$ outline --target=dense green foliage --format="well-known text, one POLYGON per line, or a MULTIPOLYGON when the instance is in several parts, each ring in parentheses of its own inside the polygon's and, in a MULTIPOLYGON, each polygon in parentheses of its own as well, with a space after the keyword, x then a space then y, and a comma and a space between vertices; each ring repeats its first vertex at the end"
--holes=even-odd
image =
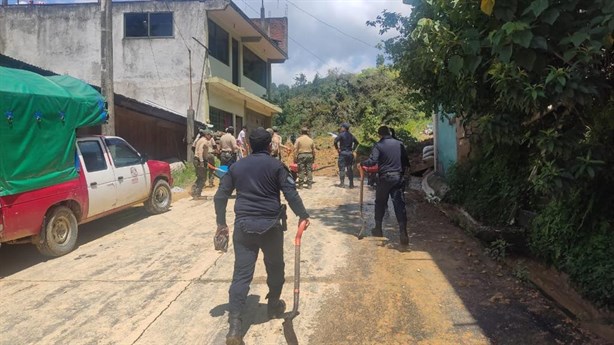
POLYGON ((406 89, 398 84, 396 71, 383 66, 366 69, 360 73, 354 74, 331 70, 326 77, 315 76, 314 81, 307 81, 305 75, 299 75, 292 86, 282 85, 272 85, 271 100, 282 107, 283 113, 275 117, 275 125, 280 126, 282 133, 298 133, 300 128, 304 126, 309 127, 315 136, 329 132, 336 132, 341 122, 348 122, 360 141, 369 144, 377 139, 376 129, 380 124, 385 123, 398 128, 400 133, 409 140, 425 127, 426 123, 430 121, 423 112, 418 111, 408 98, 406 89))
POLYGON ((440 106, 447 112, 455 112, 471 135, 473 158, 457 168, 452 178, 453 198, 465 205, 480 218, 491 223, 503 224, 513 220, 519 209, 529 209, 539 213, 532 227, 529 240, 534 253, 567 272, 583 293, 599 304, 614 306, 614 111, 614 54, 612 49, 614 26, 614 0, 517 0, 497 1, 490 16, 481 11, 479 1, 413 0, 411 16, 405 17, 384 11, 371 25, 378 26, 382 32, 395 29, 401 32, 399 36, 383 42, 384 48, 415 102, 425 112, 433 111, 440 106))

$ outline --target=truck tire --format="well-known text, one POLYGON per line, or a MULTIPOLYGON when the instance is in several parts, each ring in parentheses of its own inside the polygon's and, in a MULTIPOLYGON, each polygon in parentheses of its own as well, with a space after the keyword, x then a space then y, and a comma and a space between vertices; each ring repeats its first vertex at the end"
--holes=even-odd
POLYGON ((40 240, 36 244, 37 248, 42 255, 55 257, 65 255, 73 250, 76 244, 78 233, 78 224, 75 216, 72 210, 65 206, 55 206, 48 211, 41 231, 40 240))
POLYGON ((159 214, 165 212, 169 210, 171 205, 172 199, 171 189, 168 183, 164 180, 160 179, 156 183, 148 199, 144 204, 147 211, 151 214, 159 214))

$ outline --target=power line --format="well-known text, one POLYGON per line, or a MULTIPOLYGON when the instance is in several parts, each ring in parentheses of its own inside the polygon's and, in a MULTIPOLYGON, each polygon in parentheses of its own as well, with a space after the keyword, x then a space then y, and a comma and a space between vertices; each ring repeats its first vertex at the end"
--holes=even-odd
POLYGON ((286 0, 286 2, 292 5, 299 10, 303 12, 316 20, 321 23, 335 30, 344 35, 364 44, 372 48, 377 49, 377 47, 361 39, 351 35, 332 25, 320 19, 303 9, 298 6, 292 2, 288 0, 286 0))
POLYGON ((323 64, 325 64, 325 61, 318 56, 314 53, 309 50, 291 37, 289 35, 290 40, 292 41, 300 47, 306 51, 317 59, 323 64))
MULTIPOLYGON (((325 61, 317 55, 305 47, 296 40, 294 39, 288 34, 289 39, 299 46, 301 48, 313 56, 323 64, 325 64, 325 61)), ((248 1, 243 0, 243 1, 246 5, 248 7, 253 11, 258 14, 260 13, 246 2, 248 1)))

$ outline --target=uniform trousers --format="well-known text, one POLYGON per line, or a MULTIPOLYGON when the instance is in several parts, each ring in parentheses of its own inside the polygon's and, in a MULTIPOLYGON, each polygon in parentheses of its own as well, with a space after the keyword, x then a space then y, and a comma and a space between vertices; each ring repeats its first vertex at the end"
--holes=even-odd
POLYGON ((339 176, 341 184, 345 183, 344 182, 345 175, 347 175, 349 180, 350 185, 353 185, 353 169, 354 157, 352 151, 341 151, 339 154, 338 160, 339 176))
POLYGON ((271 300, 279 299, 285 281, 284 274, 285 265, 283 255, 283 231, 280 225, 274 227, 262 234, 252 233, 246 232, 235 227, 233 234, 233 242, 235 254, 235 260, 233 278, 229 291, 229 312, 232 314, 239 314, 243 311, 249 291, 254 272, 259 250, 262 250, 267 274, 267 283, 269 290, 267 297, 271 300))
POLYGON ((398 223, 407 223, 406 204, 404 195, 405 183, 403 176, 399 173, 395 173, 387 174, 380 174, 377 184, 376 190, 375 209, 375 221, 381 223, 383 219, 387 206, 388 198, 392 198, 393 205, 398 223))

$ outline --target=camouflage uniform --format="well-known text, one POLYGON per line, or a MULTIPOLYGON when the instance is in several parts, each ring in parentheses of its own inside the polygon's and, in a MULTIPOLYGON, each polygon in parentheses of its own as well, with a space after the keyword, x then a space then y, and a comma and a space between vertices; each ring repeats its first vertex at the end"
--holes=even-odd
POLYGON ((198 139, 194 144, 195 152, 193 162, 195 169, 197 179, 191 189, 191 195, 195 198, 200 197, 205 182, 206 172, 205 163, 206 165, 206 158, 208 154, 208 149, 206 144, 207 140, 204 136, 198 139))
POLYGON ((297 188, 301 188, 304 183, 310 189, 313 182, 312 172, 313 170, 313 165, 315 158, 315 145, 312 139, 307 134, 303 134, 296 140, 295 147, 295 157, 298 167, 298 179, 297 188))
MULTIPOLYGON (((215 166, 215 158, 214 153, 216 149, 216 143, 213 137, 209 137, 206 142, 207 150, 208 148, 208 153, 206 156, 206 163, 211 166, 215 166)), ((214 170, 208 166, 206 170, 208 177, 207 175, 206 181, 207 179, 209 188, 214 186, 214 170)), ((205 134, 208 136, 212 136, 211 131, 205 134)))

